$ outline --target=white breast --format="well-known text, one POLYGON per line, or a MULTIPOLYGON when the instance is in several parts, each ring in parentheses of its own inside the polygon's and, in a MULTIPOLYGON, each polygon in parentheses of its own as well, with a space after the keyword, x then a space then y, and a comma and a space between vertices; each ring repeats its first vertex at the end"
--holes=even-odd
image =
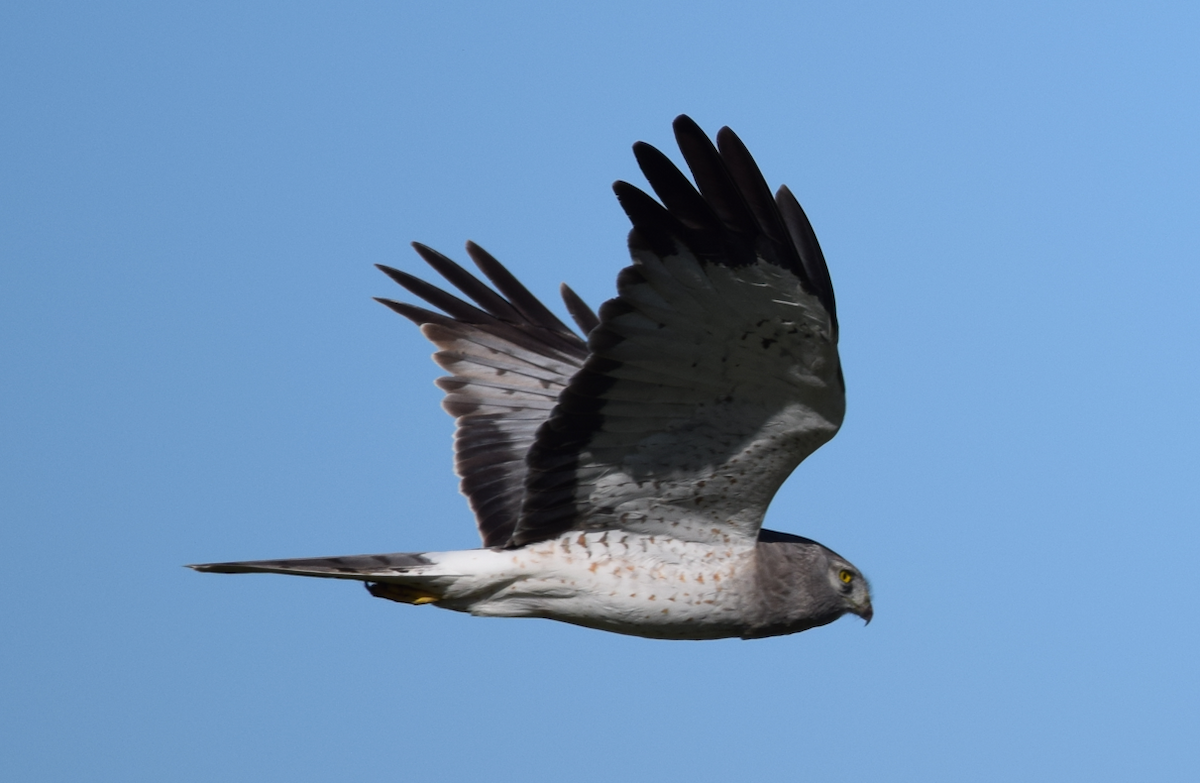
POLYGON ((439 605, 481 616, 542 617, 618 632, 665 638, 712 638, 738 634, 752 582, 754 545, 710 545, 618 531, 576 532, 516 550, 480 550, 436 554, 439 570, 459 572, 439 605))

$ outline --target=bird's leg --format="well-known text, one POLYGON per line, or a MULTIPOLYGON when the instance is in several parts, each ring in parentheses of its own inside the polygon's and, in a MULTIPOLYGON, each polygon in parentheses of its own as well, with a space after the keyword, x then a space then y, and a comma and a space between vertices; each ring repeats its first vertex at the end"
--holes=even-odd
POLYGON ((366 590, 373 596, 407 604, 420 605, 440 601, 440 596, 418 587, 393 583, 365 583, 366 590))

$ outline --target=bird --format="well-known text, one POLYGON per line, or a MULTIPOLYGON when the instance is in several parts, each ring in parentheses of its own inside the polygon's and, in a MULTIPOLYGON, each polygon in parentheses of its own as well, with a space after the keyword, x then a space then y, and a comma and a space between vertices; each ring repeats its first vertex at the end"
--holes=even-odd
POLYGON ((566 283, 559 291, 579 334, 566 325, 488 252, 468 241, 466 252, 487 282, 424 244, 412 244, 421 258, 456 290, 456 295, 399 269, 376 266, 427 307, 380 297, 378 301, 412 321, 435 347, 445 410, 456 419, 454 464, 483 542, 478 549, 199 564, 188 566, 200 572, 285 574, 361 581, 373 597, 491 617, 536 617, 638 637, 681 640, 752 639, 804 632, 852 613, 869 623, 873 615, 870 585, 860 570, 832 550, 806 537, 761 528, 770 500, 798 464, 837 433, 845 415, 845 382, 839 358, 836 304, 826 261, 806 213, 786 185, 773 194, 745 145, 728 126, 717 132, 715 144, 691 118, 681 114, 673 123, 675 139, 695 185, 657 148, 638 141, 633 155, 658 200, 623 180, 612 185, 632 226, 627 241, 632 263, 617 274, 617 294, 594 312, 566 283))

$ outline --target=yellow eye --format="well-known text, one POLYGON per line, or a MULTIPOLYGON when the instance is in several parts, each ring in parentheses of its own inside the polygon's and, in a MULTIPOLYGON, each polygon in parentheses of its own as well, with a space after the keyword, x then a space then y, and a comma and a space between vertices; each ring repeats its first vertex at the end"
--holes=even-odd
POLYGON ((839 577, 842 582, 846 584, 850 584, 853 580, 854 576, 852 573, 844 569, 839 572, 839 577))

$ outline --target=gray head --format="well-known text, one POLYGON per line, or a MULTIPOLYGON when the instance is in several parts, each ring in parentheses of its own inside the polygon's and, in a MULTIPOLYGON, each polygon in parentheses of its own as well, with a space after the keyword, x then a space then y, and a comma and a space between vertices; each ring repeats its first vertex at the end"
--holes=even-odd
POLYGON ((856 614, 869 623, 873 615, 869 584, 857 568, 833 551, 810 539, 762 529, 757 544, 755 577, 757 598, 753 619, 742 638, 755 638, 794 633, 832 622, 847 613, 856 614))

